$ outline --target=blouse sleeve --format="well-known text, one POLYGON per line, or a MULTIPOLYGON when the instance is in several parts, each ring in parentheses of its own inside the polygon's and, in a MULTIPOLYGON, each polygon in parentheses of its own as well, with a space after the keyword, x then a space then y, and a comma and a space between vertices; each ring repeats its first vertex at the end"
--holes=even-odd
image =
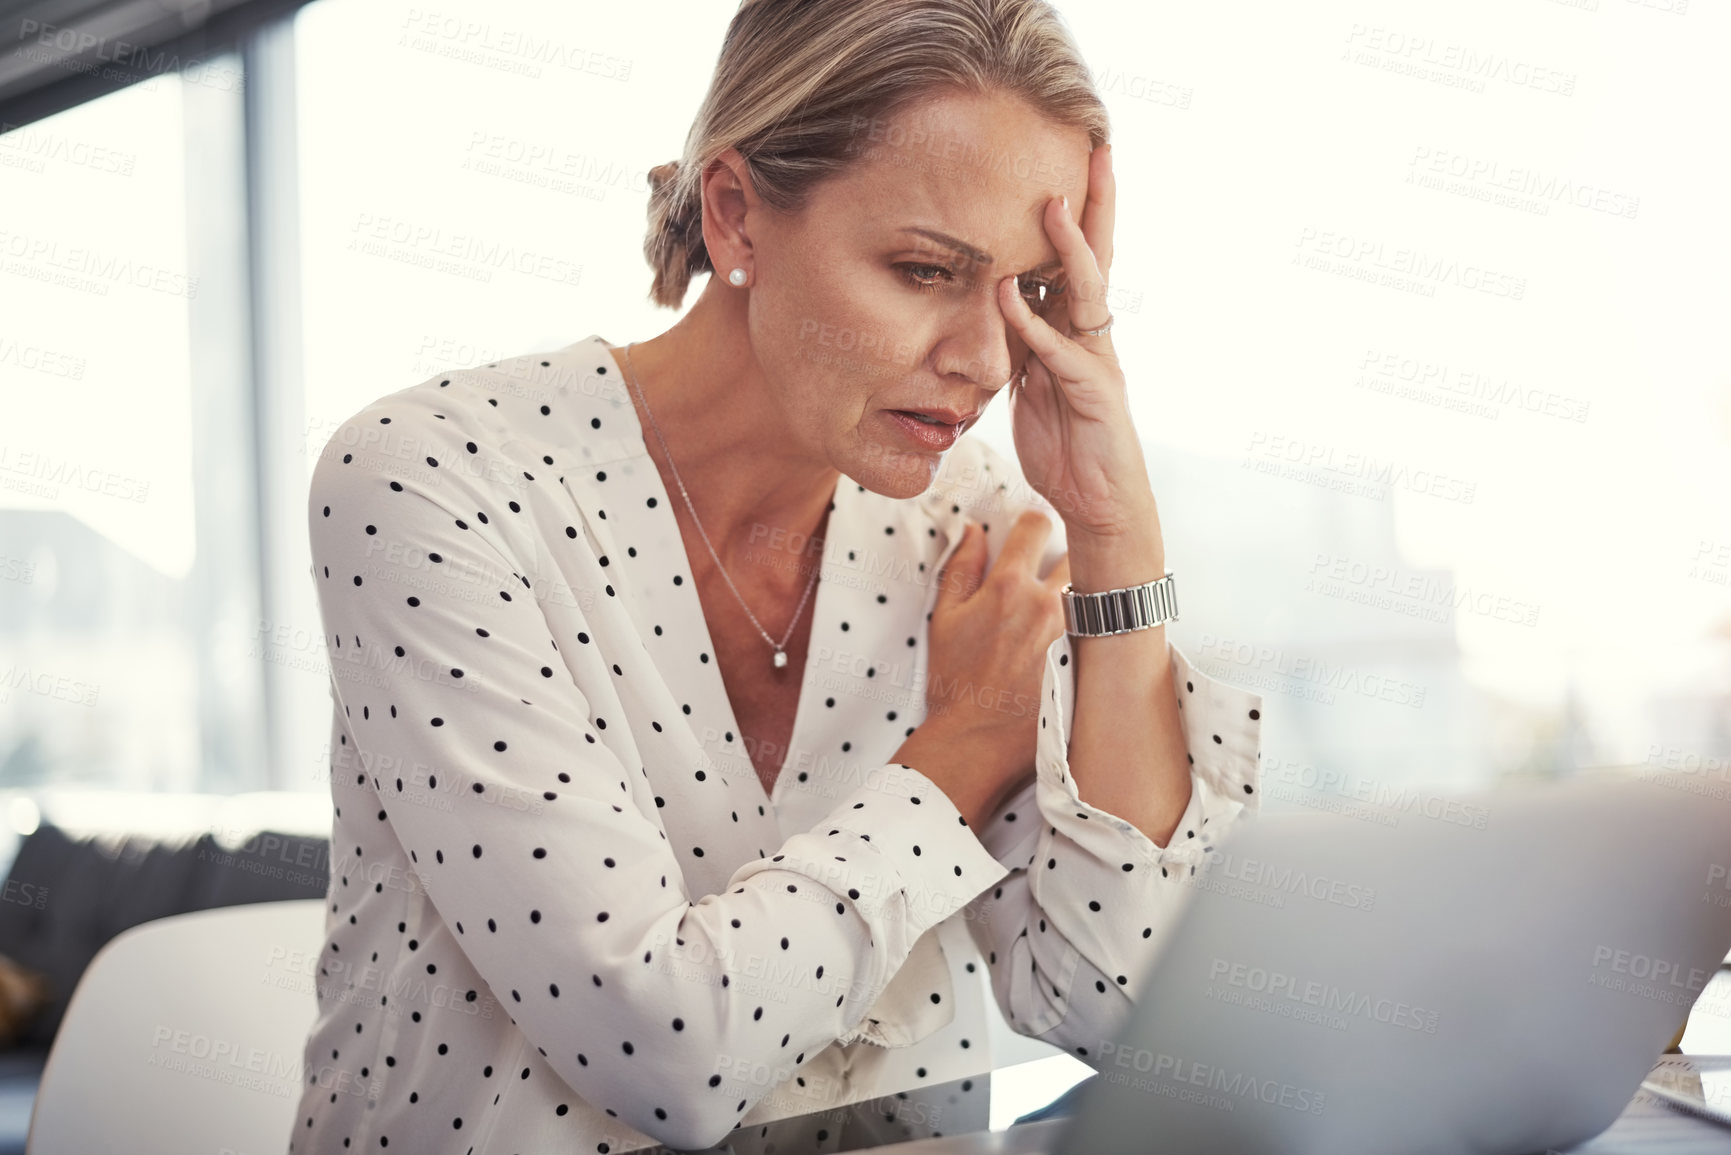
MULTIPOLYGON (((1069 767, 1068 744, 1074 717, 1075 690, 1072 639, 1064 632, 1047 647, 1041 690, 1034 780, 998 809, 979 836, 1010 874, 967 907, 966 921, 986 959, 995 997, 1012 1027, 1091 1062, 1127 1021, 1140 984, 1162 944, 1167 925, 1180 909, 1190 881, 1232 823, 1259 808, 1261 696, 1203 674, 1170 640, 1167 646, 1190 770, 1190 799, 1166 848, 1158 847, 1134 825, 1081 799, 1069 767)), ((1000 491, 1029 493, 1014 467, 993 450, 986 475, 1003 474, 1000 491)), ((1064 543, 1056 534, 1038 568, 1044 574, 1063 551, 1064 543)), ((991 519, 1012 523, 1019 508, 991 519)))
MULTIPOLYGON (((931 779, 899 763, 883 766, 809 831, 791 836, 772 856, 742 865, 723 891, 692 900, 660 818, 646 768, 623 764, 592 704, 602 663, 572 656, 591 641, 586 631, 554 636, 533 589, 559 571, 551 551, 585 547, 579 533, 547 543, 517 506, 563 499, 554 478, 503 481, 427 456, 427 469, 404 470, 365 448, 374 422, 395 420, 404 437, 462 448, 465 436, 412 403, 386 398, 349 419, 331 443, 357 449, 321 458, 311 480, 308 513, 314 568, 335 693, 359 747, 337 761, 404 849, 433 905, 480 976, 557 1074, 583 1098, 669 1147, 694 1148, 716 1143, 771 1086, 746 1076, 764 1069, 793 1068, 834 1041, 851 1037, 918 937, 1006 874, 931 779), (765 1007, 730 983, 728 962, 758 959, 788 997, 765 1007), (416 773, 453 782, 455 791, 416 792, 416 773), (369 677, 342 676, 358 656, 369 677)), ((347 926, 337 921, 324 950, 341 958, 347 926)))

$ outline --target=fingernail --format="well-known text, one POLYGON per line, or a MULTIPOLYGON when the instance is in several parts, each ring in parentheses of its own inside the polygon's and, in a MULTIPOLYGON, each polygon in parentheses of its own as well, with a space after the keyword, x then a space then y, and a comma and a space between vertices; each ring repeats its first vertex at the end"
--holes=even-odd
POLYGON ((1061 206, 1067 213, 1068 209, 1067 194, 1061 194, 1060 201, 1061 199, 1061 206))

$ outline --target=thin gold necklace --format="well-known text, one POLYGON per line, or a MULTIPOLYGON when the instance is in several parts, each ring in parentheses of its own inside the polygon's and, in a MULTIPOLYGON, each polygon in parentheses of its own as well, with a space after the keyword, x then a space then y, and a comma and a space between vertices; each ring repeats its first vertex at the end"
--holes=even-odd
POLYGON ((732 581, 702 526, 682 479, 672 458, 664 437, 646 401, 631 358, 632 341, 623 348, 632 385, 658 439, 680 491, 698 531, 728 586, 758 631, 773 648, 772 665, 778 669, 789 664, 785 646, 802 614, 806 603, 815 587, 822 566, 814 565, 812 574, 792 621, 780 642, 775 641, 756 618, 732 581))

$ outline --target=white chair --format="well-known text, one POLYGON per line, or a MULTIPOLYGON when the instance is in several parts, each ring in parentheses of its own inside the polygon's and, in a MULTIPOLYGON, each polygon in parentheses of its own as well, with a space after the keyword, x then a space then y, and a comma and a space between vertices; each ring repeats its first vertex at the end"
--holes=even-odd
POLYGON ((184 1155, 189 1152, 277 1155, 287 1149, 303 1080, 302 1051, 317 1010, 313 986, 323 933, 323 903, 313 899, 218 908, 152 921, 129 929, 106 944, 85 969, 51 1048, 37 1096, 26 1147, 27 1155, 85 1155, 124 1151, 132 1155, 184 1155))

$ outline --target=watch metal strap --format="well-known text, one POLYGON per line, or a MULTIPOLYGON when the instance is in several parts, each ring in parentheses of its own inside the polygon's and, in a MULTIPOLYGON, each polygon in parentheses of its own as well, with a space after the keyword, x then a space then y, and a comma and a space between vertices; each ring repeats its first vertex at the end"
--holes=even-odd
POLYGON ((1084 594, 1075 592, 1067 582, 1061 591, 1066 623, 1066 632, 1078 636, 1107 636, 1149 628, 1176 620, 1178 612, 1172 571, 1167 571, 1163 577, 1140 585, 1084 594))

